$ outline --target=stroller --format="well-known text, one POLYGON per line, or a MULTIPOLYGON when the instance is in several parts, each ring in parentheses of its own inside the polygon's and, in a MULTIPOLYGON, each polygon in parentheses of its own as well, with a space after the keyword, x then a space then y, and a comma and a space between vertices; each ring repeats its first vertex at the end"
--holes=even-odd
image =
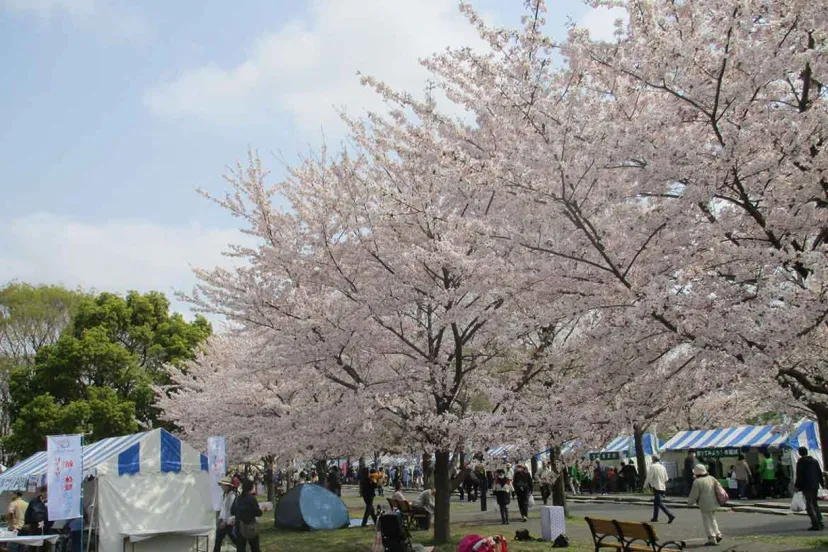
POLYGON ((415 552, 409 534, 404 525, 401 514, 397 513, 382 514, 378 519, 381 536, 383 552, 415 552))

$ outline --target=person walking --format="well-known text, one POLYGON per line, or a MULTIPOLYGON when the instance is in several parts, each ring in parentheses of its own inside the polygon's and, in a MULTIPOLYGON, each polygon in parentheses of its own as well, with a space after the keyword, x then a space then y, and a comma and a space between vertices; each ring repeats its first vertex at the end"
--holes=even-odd
POLYGON ((477 467, 477 476, 479 481, 480 495, 480 507, 482 512, 487 511, 487 496, 489 488, 488 479, 485 468, 482 464, 477 467))
POLYGON ((762 457, 760 461, 760 473, 762 485, 762 498, 767 499, 773 497, 776 480, 776 465, 771 452, 767 450, 761 453, 762 457))
POLYGON ((825 486, 825 483, 822 470, 818 461, 809 455, 807 447, 801 447, 798 452, 800 457, 796 466, 796 471, 795 488, 803 493, 806 503, 806 511, 811 521, 811 526, 808 530, 815 531, 824 529, 822 514, 818 502, 818 492, 820 488, 825 486))
POLYGON ((548 500, 551 495, 552 489, 553 475, 548 462, 544 462, 541 470, 538 475, 538 481, 540 485, 541 497, 544 505, 548 505, 548 500))
POLYGON ((221 508, 219 514, 218 526, 215 538, 214 552, 220 552, 225 537, 228 537, 235 547, 237 545, 237 541, 234 531, 235 519, 232 514, 232 510, 237 496, 230 477, 224 477, 218 483, 223 492, 221 508))
POLYGON ((513 482, 514 490, 523 522, 527 522, 528 512, 528 506, 529 498, 533 491, 533 482, 532 477, 525 466, 521 464, 517 466, 513 482))
POLYGON ((376 513, 374 510, 373 504, 376 492, 376 478, 372 476, 367 467, 363 467, 360 471, 359 481, 360 491, 365 506, 365 510, 361 526, 366 527, 369 515, 376 526, 376 513))
POLYGON ((234 506, 232 507, 231 514, 235 517, 237 528, 236 536, 237 540, 236 545, 237 552, 246 552, 247 544, 250 544, 251 552, 260 552, 258 518, 262 516, 262 512, 260 508, 254 492, 254 483, 248 479, 242 481, 242 494, 235 502, 234 506))
POLYGON ((716 484, 718 483, 715 478, 708 474, 707 468, 702 464, 698 464, 694 469, 694 480, 688 500, 688 506, 698 505, 701 513, 703 527, 708 539, 707 545, 712 546, 718 544, 723 538, 718 526, 715 513, 719 506, 716 494, 716 484))
POLYGON ((689 449, 684 461, 684 469, 683 473, 684 477, 684 494, 689 496, 689 494, 694 482, 694 468, 698 463, 695 450, 689 449))
POLYGON ((671 512, 664 503, 664 498, 666 494, 666 484, 669 478, 666 468, 660 461, 660 459, 657 455, 653 455, 651 465, 647 471, 647 477, 645 486, 652 489, 654 493, 653 512, 653 516, 650 522, 658 522, 659 511, 663 511, 668 517, 668 524, 670 524, 675 520, 675 516, 671 512))
POLYGON ((569 474, 569 484, 570 490, 574 496, 580 494, 580 487, 582 475, 579 469, 577 461, 576 461, 568 468, 569 474))
POLYGON ((746 500, 746 490, 751 482, 752 476, 750 467, 746 461, 744 455, 740 454, 736 462, 733 467, 735 478, 737 483, 738 499, 742 500, 746 500))
POLYGON ((509 520, 508 505, 511 499, 512 487, 511 482, 506 476, 505 469, 497 469, 492 489, 493 494, 496 499, 500 512, 502 525, 509 525, 509 520))

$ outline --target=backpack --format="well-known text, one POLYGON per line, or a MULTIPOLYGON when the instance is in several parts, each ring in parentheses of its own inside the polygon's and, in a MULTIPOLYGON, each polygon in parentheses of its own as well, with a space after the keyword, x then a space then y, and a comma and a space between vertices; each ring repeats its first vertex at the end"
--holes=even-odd
POLYGON ((524 530, 519 530, 515 532, 515 539, 513 539, 517 541, 532 542, 542 540, 532 537, 527 529, 522 529, 524 530))
POLYGON ((562 534, 557 537, 553 543, 553 548, 568 548, 570 543, 568 537, 564 534, 562 534))

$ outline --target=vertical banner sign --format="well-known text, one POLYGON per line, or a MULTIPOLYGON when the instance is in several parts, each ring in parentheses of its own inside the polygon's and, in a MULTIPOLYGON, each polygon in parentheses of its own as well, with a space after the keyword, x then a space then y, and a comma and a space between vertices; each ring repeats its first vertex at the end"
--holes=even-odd
POLYGON ((47 436, 47 468, 46 483, 48 491, 48 515, 50 521, 73 519, 81 517, 82 484, 83 474, 82 441, 82 435, 47 436))
POLYGON ((214 436, 208 438, 207 446, 208 450, 208 464, 210 472, 212 487, 211 491, 213 510, 220 511, 222 506, 223 492, 217 483, 226 475, 226 441, 224 436, 214 436))

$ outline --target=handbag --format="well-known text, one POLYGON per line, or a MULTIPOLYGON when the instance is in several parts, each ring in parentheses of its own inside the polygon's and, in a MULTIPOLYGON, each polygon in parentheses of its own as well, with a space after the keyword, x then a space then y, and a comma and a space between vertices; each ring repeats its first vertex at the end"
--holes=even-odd
POLYGON ((239 522, 239 534, 242 538, 247 540, 255 538, 259 536, 259 529, 257 521, 255 519, 251 522, 239 522))
POLYGON ((714 479, 714 488, 716 499, 719 505, 722 506, 726 505, 730 498, 728 493, 718 481, 714 479))

